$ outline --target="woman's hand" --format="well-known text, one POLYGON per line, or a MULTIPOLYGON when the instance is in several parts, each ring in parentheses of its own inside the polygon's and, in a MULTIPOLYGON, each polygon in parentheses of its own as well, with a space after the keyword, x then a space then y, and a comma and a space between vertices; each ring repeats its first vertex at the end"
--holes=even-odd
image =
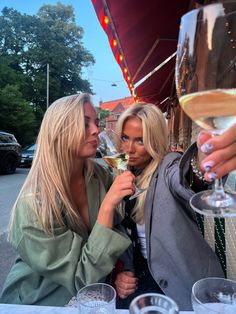
POLYGON ((126 171, 116 177, 114 181, 106 195, 101 205, 98 216, 98 222, 110 228, 112 228, 113 224, 113 218, 116 207, 118 206, 125 196, 127 196, 133 194, 135 190, 134 185, 135 177, 130 171, 126 171))
POLYGON ((128 271, 124 271, 120 273, 117 276, 115 283, 117 294, 118 294, 120 298, 124 299, 125 298, 131 294, 135 292, 137 284, 137 278, 135 277, 133 272, 128 271))
POLYGON ((125 196, 133 194, 135 189, 134 190, 134 185, 135 177, 130 171, 126 171, 116 177, 114 181, 106 195, 102 204, 107 204, 107 206, 114 208, 122 201, 125 196))
POLYGON ((217 177, 221 177, 227 174, 231 171, 236 169, 236 124, 220 135, 211 137, 209 134, 204 136, 203 140, 200 148, 203 153, 207 155, 201 162, 201 167, 204 172, 205 170, 205 179, 209 181, 213 180, 217 177))

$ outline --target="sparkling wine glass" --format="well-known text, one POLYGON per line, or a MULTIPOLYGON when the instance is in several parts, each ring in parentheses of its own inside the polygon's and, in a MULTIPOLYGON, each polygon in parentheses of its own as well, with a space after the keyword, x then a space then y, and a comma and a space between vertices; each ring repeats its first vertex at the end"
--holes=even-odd
MULTIPOLYGON (((189 117, 201 127, 211 132, 216 135, 221 133, 236 122, 236 2, 230 1, 207 5, 191 11, 183 16, 181 20, 177 52, 176 65, 176 89, 180 104, 183 109, 189 117)), ((197 193, 191 198, 190 203, 194 210, 201 214, 218 217, 232 217, 236 216, 236 194, 229 191, 224 191, 221 178, 216 178, 214 189, 197 193)))
MULTIPOLYGON (((99 138, 100 142, 99 149, 101 153, 104 160, 109 166, 118 170, 124 171, 127 170, 128 164, 129 155, 125 152, 119 152, 116 147, 118 147, 118 141, 122 141, 118 135, 111 129, 106 129, 99 133, 99 138)), ((135 185, 135 193, 129 197, 129 201, 135 198, 148 189, 148 188, 143 189, 139 188, 135 185)))

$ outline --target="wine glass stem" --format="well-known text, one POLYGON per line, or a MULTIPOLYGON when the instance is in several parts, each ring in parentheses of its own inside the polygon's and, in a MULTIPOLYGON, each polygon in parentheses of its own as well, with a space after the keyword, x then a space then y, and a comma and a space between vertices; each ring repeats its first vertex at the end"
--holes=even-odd
POLYGON ((215 179, 214 185, 214 189, 215 199, 218 200, 222 200, 226 198, 226 196, 223 185, 222 180, 221 178, 217 178, 219 179, 215 179))

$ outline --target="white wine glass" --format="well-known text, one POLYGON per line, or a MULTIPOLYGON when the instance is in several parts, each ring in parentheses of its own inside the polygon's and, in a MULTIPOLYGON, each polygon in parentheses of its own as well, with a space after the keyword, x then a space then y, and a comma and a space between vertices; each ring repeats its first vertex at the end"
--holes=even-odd
MULTIPOLYGON (((175 77, 176 77, 176 89, 180 104, 182 108, 188 116, 202 128, 211 132, 216 135, 221 133, 236 122, 236 2, 230 1, 208 5, 189 12, 182 17, 181 22, 178 42, 175 77)), ((213 190, 204 191, 197 193, 191 198, 190 203, 193 209, 198 213, 215 217, 232 217, 236 216, 236 193, 224 190, 221 178, 216 178, 213 190)))
MULTIPOLYGON (((99 138, 100 142, 99 149, 104 160, 111 168, 114 168, 118 170, 124 171, 128 169, 128 164, 129 156, 126 152, 118 151, 116 147, 118 147, 118 142, 123 140, 111 129, 104 129, 103 131, 99 133, 99 138)), ((137 197, 142 193, 148 189, 148 188, 143 189, 139 188, 135 185, 135 190, 134 194, 129 197, 129 201, 137 197)))

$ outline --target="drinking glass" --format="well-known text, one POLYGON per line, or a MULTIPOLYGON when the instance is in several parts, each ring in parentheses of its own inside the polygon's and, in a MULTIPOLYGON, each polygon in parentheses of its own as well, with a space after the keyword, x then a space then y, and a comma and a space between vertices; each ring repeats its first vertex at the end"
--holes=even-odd
POLYGON ((195 314, 236 314, 236 298, 235 300, 236 292, 236 282, 228 279, 223 278, 211 277, 201 279, 194 284, 192 288, 192 304, 195 314))
POLYGON ((115 314, 116 293, 115 289, 111 286, 107 284, 101 283, 97 283, 95 284, 91 284, 84 287, 78 291, 77 296, 77 300, 78 304, 79 314, 115 314))
MULTIPOLYGON (((109 166, 118 170, 124 171, 127 170, 129 155, 125 152, 119 152, 116 147, 118 147, 118 141, 122 141, 118 135, 113 130, 109 129, 106 129, 100 133, 99 134, 99 138, 100 142, 99 149, 101 153, 104 160, 109 166)), ((129 201, 135 198, 148 189, 149 188, 143 188, 145 189, 138 188, 135 184, 135 190, 134 194, 129 197, 129 201)))
MULTIPOLYGON (((187 115, 202 128, 211 132, 216 135, 221 133, 236 122, 236 2, 230 1, 226 1, 222 3, 211 4, 189 12, 182 17, 181 22, 178 43, 176 62, 176 89, 180 104, 187 115)), ((217 178, 214 189, 197 193, 191 198, 190 203, 193 208, 201 214, 207 214, 219 217, 236 216, 236 194, 229 191, 224 191, 222 184, 222 180, 217 178)))
POLYGON ((147 294, 142 294, 133 299, 130 305, 129 312, 132 314, 177 314, 179 313, 179 309, 177 304, 170 298, 164 295, 155 293, 145 293, 147 294))

